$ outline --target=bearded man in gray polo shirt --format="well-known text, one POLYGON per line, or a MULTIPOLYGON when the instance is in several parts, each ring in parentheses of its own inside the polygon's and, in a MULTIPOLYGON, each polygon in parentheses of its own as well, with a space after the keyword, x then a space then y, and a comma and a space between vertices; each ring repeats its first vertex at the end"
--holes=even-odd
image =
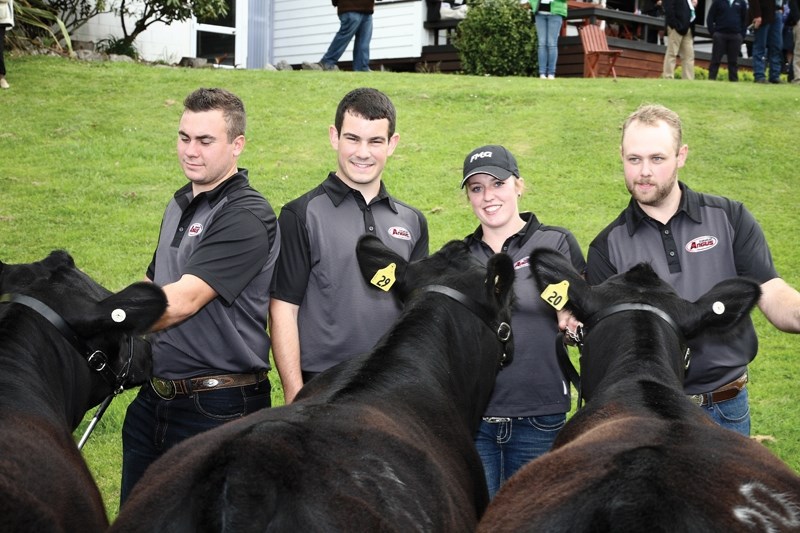
MULTIPOLYGON (((693 302, 720 281, 737 276, 748 276, 761 284, 762 295, 758 305, 768 320, 781 331, 800 333, 800 294, 777 275, 764 234, 752 215, 741 203, 723 197, 697 193, 678 181, 678 169, 684 167, 689 147, 682 143, 681 121, 677 114, 662 106, 646 105, 630 115, 623 125, 621 152, 626 184, 632 197, 629 206, 594 239, 588 251, 587 278, 591 284, 596 284, 641 262, 649 262, 661 278, 669 283, 681 297, 693 302)), ((750 419, 747 389, 747 366, 757 354, 757 338, 752 322, 748 316, 742 326, 724 336, 702 335, 689 342, 692 358, 685 380, 686 393, 722 426, 749 436, 750 419)))
POLYGON ((279 221, 283 243, 276 270, 270 307, 270 326, 275 364, 281 378, 286 403, 290 403, 304 383, 320 372, 371 349, 399 315, 400 307, 392 294, 369 288, 361 276, 355 254, 357 241, 363 234, 374 234, 406 260, 419 260, 428 254, 427 221, 420 211, 390 196, 381 180, 384 166, 398 144, 399 136, 395 131, 395 107, 386 95, 374 89, 360 88, 347 93, 337 108, 334 125, 329 128, 330 144, 337 153, 338 167, 319 186, 285 205, 281 210, 279 221))
POLYGON ((266 332, 270 282, 281 244, 276 215, 264 197, 249 185, 247 170, 238 168, 238 158, 244 148, 246 117, 243 103, 238 97, 223 89, 198 89, 186 98, 178 132, 177 153, 188 183, 177 191, 165 209, 157 248, 145 277, 164 288, 169 307, 153 328, 153 376, 129 406, 123 428, 122 504, 149 464, 182 440, 272 404, 268 378, 270 340, 266 332))

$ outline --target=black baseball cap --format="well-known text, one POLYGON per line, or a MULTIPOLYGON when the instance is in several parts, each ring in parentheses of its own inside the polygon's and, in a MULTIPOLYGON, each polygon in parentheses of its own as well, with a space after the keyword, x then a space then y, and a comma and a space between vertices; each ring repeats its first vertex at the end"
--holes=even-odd
POLYGON ((515 158, 507 149, 499 145, 487 145, 475 149, 466 156, 463 167, 463 178, 461 184, 462 189, 470 176, 477 174, 484 173, 492 176, 500 180, 505 180, 512 176, 519 177, 519 169, 515 158))

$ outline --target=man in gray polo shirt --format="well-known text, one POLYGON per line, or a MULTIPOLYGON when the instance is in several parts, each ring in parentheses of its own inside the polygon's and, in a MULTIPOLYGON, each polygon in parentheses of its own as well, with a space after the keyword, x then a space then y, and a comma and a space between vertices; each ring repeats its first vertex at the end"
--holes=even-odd
POLYGON ((123 470, 120 502, 124 501, 149 464, 179 441, 272 404, 268 378, 270 341, 266 333, 270 283, 281 243, 276 215, 264 197, 249 185, 247 170, 238 168, 238 157, 244 148, 246 119, 243 103, 238 97, 222 89, 200 89, 187 96, 178 132, 177 153, 188 183, 177 191, 164 212, 158 244, 145 277, 163 287, 168 299, 168 308, 153 328, 153 376, 129 406, 123 428, 123 470))
POLYGON ((279 219, 283 245, 276 269, 270 308, 270 318, 274 360, 282 382, 286 403, 290 403, 304 383, 317 374, 340 362, 371 349, 399 315, 400 307, 393 295, 369 288, 361 276, 355 254, 357 241, 364 234, 375 234, 389 247, 408 260, 417 260, 428 255, 427 221, 420 211, 390 196, 382 181, 382 173, 387 160, 397 145, 400 136, 395 132, 395 109, 388 97, 376 89, 360 88, 349 92, 338 105, 334 125, 329 128, 330 142, 338 157, 338 167, 319 186, 282 207, 279 219))
MULTIPOLYGON (((761 283, 762 294, 758 306, 769 321, 781 331, 800 333, 800 294, 778 276, 763 232, 751 214, 741 203, 722 197, 694 192, 678 180, 678 169, 684 166, 689 147, 682 143, 681 123, 677 114, 662 106, 646 105, 630 115, 623 125, 621 152, 626 184, 632 196, 629 206, 594 239, 588 251, 587 278, 591 284, 596 284, 641 262, 649 262, 661 278, 670 283, 681 297, 694 301, 718 282, 736 276, 747 276, 761 283)), ((746 435, 751 431, 747 388, 747 366, 757 353, 757 337, 751 320, 748 316, 743 326, 723 337, 703 335, 690 342, 692 361, 685 378, 685 391, 719 424, 746 435)))

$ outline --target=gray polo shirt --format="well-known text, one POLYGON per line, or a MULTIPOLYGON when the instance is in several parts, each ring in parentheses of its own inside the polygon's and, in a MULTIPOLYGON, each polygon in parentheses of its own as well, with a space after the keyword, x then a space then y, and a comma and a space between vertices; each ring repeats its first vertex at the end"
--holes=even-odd
MULTIPOLYGON (((763 283, 778 276, 764 234, 752 215, 741 203, 722 197, 698 193, 679 183, 682 193, 679 209, 666 226, 647 216, 633 199, 619 217, 601 232, 591 244, 588 253, 587 280, 592 284, 597 284, 618 273, 626 271, 639 262, 649 262, 658 275, 672 286, 680 296, 690 301, 696 300, 720 281, 738 276, 745 276, 763 283)), ((756 355, 758 346, 755 330, 749 315, 740 326, 723 336, 704 334, 690 341, 692 359, 685 381, 685 391, 690 394, 707 393, 741 376, 756 355)))
POLYGON ((399 316, 400 306, 392 294, 368 286, 360 273, 355 254, 358 239, 365 234, 375 234, 385 244, 407 260, 418 260, 428 255, 428 238, 427 221, 420 211, 389 196, 383 184, 377 197, 367 205, 361 193, 350 188, 332 172, 326 180, 316 188, 282 207, 279 219, 283 244, 277 266, 272 294, 274 298, 300 306, 298 319, 302 371, 320 372, 355 355, 369 351, 399 316))
MULTIPOLYGON (((548 248, 560 252, 568 259, 579 273, 583 274, 586 266, 579 244, 571 232, 564 228, 542 225, 533 213, 521 213, 527 223, 521 231, 507 239, 501 250, 513 259, 515 271, 514 291, 516 296, 512 316, 512 328, 514 335, 514 361, 512 365, 500 371, 484 416, 525 417, 566 413, 570 408, 569 387, 559 367, 555 349, 555 341, 558 331, 556 311, 540 297, 529 266, 529 256, 536 248, 548 248)), ((465 239, 471 252, 485 265, 494 252, 482 239, 483 233, 479 226, 476 231, 465 239)))
POLYGON ((156 333, 152 338, 154 375, 172 379, 220 373, 249 373, 269 368, 270 342, 266 332, 270 282, 280 247, 280 236, 275 213, 262 195, 250 187, 246 170, 241 170, 212 190, 193 197, 190 183, 178 190, 168 205, 163 216, 158 246, 146 276, 160 286, 175 282, 184 274, 193 274, 208 283, 219 295, 193 316, 178 325, 156 333))

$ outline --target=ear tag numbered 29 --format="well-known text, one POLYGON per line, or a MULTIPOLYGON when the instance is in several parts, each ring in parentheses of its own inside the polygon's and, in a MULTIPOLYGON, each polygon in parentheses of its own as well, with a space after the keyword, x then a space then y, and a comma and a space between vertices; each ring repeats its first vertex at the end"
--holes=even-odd
POLYGON ((565 280, 559 283, 548 285, 545 290, 541 294, 541 298, 544 300, 556 310, 561 310, 568 301, 568 294, 569 282, 565 280))
POLYGON ((371 284, 386 292, 388 292, 396 281, 395 275, 396 265, 395 263, 390 263, 389 265, 377 271, 371 280, 371 284))

